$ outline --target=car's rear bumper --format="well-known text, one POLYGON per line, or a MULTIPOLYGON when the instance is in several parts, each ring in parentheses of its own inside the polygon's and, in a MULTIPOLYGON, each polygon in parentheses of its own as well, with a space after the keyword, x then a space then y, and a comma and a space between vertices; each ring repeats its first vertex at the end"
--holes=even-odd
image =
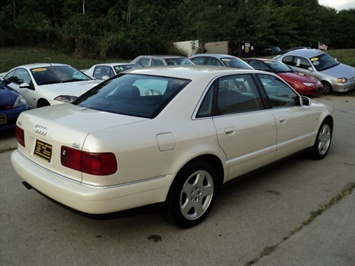
POLYGON ((167 176, 148 179, 141 182, 131 183, 120 185, 99 187, 86 185, 72 180, 46 169, 38 165, 27 158, 16 149, 11 156, 12 164, 15 170, 20 176, 24 180, 34 188, 40 192, 58 202, 76 210, 86 213, 93 214, 101 214, 114 212, 165 201, 173 176, 167 176))

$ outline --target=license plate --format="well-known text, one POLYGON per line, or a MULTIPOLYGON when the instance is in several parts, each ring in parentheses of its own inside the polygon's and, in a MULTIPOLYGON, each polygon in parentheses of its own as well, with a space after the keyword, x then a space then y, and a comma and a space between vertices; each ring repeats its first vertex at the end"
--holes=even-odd
POLYGON ((5 114, 0 114, 0 124, 6 124, 7 123, 7 119, 5 114))
POLYGON ((52 145, 51 145, 37 139, 35 147, 34 154, 46 160, 46 161, 50 162, 52 153, 52 145))

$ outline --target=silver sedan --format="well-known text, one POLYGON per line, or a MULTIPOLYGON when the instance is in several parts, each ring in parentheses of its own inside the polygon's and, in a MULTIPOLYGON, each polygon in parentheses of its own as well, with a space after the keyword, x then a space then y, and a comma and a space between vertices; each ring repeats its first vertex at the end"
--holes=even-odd
POLYGON ((333 92, 347 92, 355 89, 355 68, 344 64, 340 63, 328 54, 320 50, 314 49, 298 49, 274 58, 288 65, 296 71, 302 73, 315 77, 321 81, 324 87, 323 92, 325 94, 329 94, 333 92))

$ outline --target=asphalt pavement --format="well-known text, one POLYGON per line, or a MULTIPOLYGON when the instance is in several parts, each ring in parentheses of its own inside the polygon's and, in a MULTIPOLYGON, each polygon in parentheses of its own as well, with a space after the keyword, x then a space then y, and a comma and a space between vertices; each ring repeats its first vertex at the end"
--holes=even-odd
POLYGON ((342 200, 326 210, 308 225, 303 227, 302 229, 280 244, 268 255, 261 257, 253 266, 273 266, 277 265, 294 266, 355 266, 355 194, 354 192, 349 195, 345 196, 342 200))

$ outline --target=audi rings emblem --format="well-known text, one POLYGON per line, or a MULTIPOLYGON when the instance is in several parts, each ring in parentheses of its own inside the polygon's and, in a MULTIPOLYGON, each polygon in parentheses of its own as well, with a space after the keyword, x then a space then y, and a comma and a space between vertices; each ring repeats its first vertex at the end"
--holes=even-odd
POLYGON ((35 128, 35 133, 40 135, 45 136, 47 133, 47 129, 48 131, 47 127, 42 126, 40 125, 36 125, 35 128))

